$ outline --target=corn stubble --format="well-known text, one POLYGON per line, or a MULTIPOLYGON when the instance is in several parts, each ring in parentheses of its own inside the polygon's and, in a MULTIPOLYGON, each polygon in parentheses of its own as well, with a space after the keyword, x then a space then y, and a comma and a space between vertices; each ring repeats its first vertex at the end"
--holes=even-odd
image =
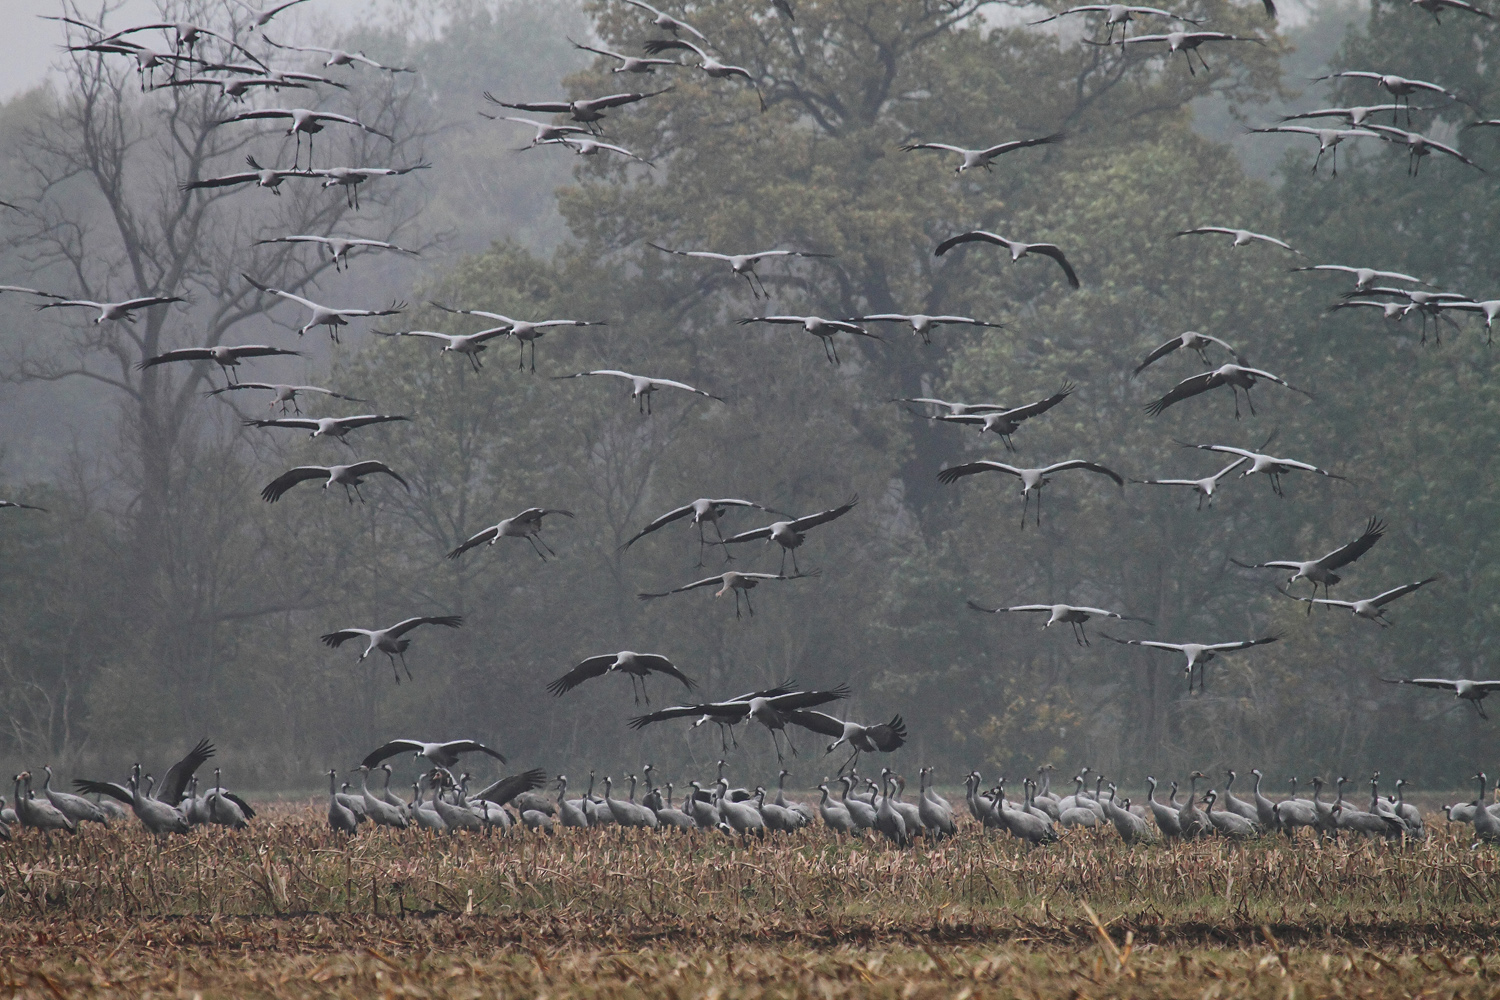
POLYGON ((1239 848, 1222 842, 1127 848, 1112 836, 1073 831, 1059 844, 1037 852, 967 827, 952 841, 899 852, 875 841, 837 842, 820 830, 747 848, 720 836, 677 837, 639 830, 565 831, 555 838, 371 833, 346 841, 330 833, 314 808, 280 806, 244 833, 201 829, 160 844, 129 823, 46 844, 31 830, 0 846, 0 991, 19 996, 412 996, 886 996, 899 998, 993 996, 1500 996, 1496 854, 1469 850, 1469 830, 1430 816, 1428 841, 1400 848, 1362 841, 1319 845, 1268 839, 1239 848))

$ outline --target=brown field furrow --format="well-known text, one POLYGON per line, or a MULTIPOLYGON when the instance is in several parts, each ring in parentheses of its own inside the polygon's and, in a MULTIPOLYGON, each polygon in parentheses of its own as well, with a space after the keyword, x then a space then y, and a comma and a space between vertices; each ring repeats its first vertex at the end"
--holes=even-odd
POLYGON ((1414 844, 1265 838, 1242 846, 1219 841, 1127 848, 1111 833, 1068 832, 1061 843, 1035 851, 967 824, 954 839, 898 851, 875 839, 837 841, 820 828, 744 845, 722 836, 617 829, 563 831, 557 836, 454 836, 382 830, 343 840, 311 808, 274 807, 247 832, 204 828, 159 843, 132 821, 49 841, 23 829, 0 849, 0 990, 16 996, 488 996, 509 994, 840 997, 1101 996, 1499 996, 1500 919, 1495 900, 1500 863, 1492 849, 1471 850, 1469 829, 1429 816, 1429 837, 1414 844))

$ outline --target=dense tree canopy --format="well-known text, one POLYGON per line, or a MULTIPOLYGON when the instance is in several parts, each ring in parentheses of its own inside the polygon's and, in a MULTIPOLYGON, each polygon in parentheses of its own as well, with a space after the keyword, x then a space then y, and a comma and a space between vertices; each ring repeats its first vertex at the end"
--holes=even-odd
MULTIPOLYGON (((325 377, 413 422, 355 432, 358 454, 388 461, 412 486, 368 485, 363 506, 309 488, 268 507, 255 491, 284 468, 349 453, 326 441, 229 434, 192 465, 190 504, 216 543, 200 574, 212 612, 192 622, 190 673, 143 666, 163 640, 141 635, 125 657, 68 652, 103 624, 88 616, 117 524, 79 482, 37 488, 65 513, 0 531, 0 623, 8 685, 63 662, 78 704, 62 729, 12 722, 18 751, 101 754, 204 732, 258 761, 265 782, 293 783, 388 736, 475 736, 552 770, 711 763, 721 752, 713 727, 629 730, 626 681, 607 677, 553 700, 543 685, 585 656, 625 648, 665 653, 712 698, 788 678, 855 689, 838 711, 866 721, 905 714, 914 761, 1019 772, 1049 761, 1140 779, 1148 770, 1233 765, 1291 772, 1377 766, 1432 784, 1454 783, 1500 744, 1467 705, 1378 682, 1397 675, 1485 676, 1495 622, 1496 395, 1481 324, 1464 316, 1423 345, 1416 316, 1392 325, 1372 310, 1325 311, 1353 282, 1287 270, 1314 261, 1391 267, 1483 299, 1497 294, 1494 177, 1435 156, 1409 178, 1403 149, 1371 142, 1331 177, 1298 145, 1275 186, 1247 178, 1230 150, 1193 132, 1190 102, 1211 94, 1243 107, 1282 93, 1282 39, 1259 5, 1215 6, 1212 27, 1264 42, 1206 48, 1210 69, 1193 74, 1163 52, 1084 44, 1075 26, 1027 27, 1043 8, 932 0, 798 0, 794 23, 761 4, 689 3, 686 15, 755 85, 675 69, 625 83, 604 58, 568 79, 573 95, 673 88, 604 119, 607 138, 656 164, 593 156, 555 198, 570 238, 545 255, 506 238, 431 277, 420 299, 527 319, 575 318, 609 325, 550 330, 537 344, 537 373, 516 369, 517 343, 492 341, 480 370, 415 338, 371 338, 338 350, 325 377), (739 496, 801 516, 857 496, 854 512, 809 534, 797 564, 822 575, 761 586, 746 618, 704 589, 649 603, 635 598, 723 571, 718 548, 699 567, 697 530, 681 521, 620 550, 654 516, 701 496, 739 496), (1259 446, 1347 477, 1287 476, 1283 500, 1259 477, 1234 481, 1203 511, 1188 492, 1064 473, 1046 490, 1041 522, 1022 525, 1016 481, 995 473, 940 486, 938 469, 982 457, 1029 466, 1082 457, 1134 479, 1205 476, 1227 462, 1178 443, 1259 446), (1281 597, 1282 575, 1233 563, 1316 556, 1354 538, 1371 515, 1389 522, 1388 534, 1333 593, 1358 598, 1440 572, 1444 579, 1392 608, 1393 630, 1281 597), (1310 396, 1261 383, 1240 420, 1222 389, 1149 417, 1141 407, 1201 367, 1185 350, 1131 376, 1150 349, 1187 329, 1215 335, 1310 396), (767 312, 843 317, 875 312, 962 313, 1003 327, 939 327, 928 345, 897 324, 871 324, 882 340, 839 336, 839 366, 801 329, 736 323, 767 312), (463 630, 419 635, 408 656, 416 683, 393 685, 382 657, 323 650, 318 633, 435 613, 465 615, 463 630), (1004 443, 890 400, 918 396, 1021 405, 1067 384, 1077 390, 1004 443), (1278 633, 1280 643, 1214 661, 1204 694, 1188 696, 1179 659, 1103 637, 1220 641, 1278 633), (1063 602, 1110 607, 1153 623, 1089 623, 1090 647, 1030 616, 978 616, 964 603, 992 605, 1063 602), (543 528, 558 558, 544 562, 519 538, 444 559, 464 538, 531 505, 571 510, 543 528), (973 244, 935 258, 936 243, 971 227, 1062 247, 1082 282, 1075 292, 1052 261, 973 244), (724 265, 667 255, 649 246, 743 252, 782 247, 832 255, 761 263, 766 301, 724 265), (956 175, 948 155, 899 147, 923 140, 974 146, 1059 132, 1067 138, 956 175), (645 418, 615 379, 548 379, 600 367, 683 380, 725 400, 662 392, 645 418), (1176 232, 1198 225, 1235 225, 1280 236, 1306 255, 1176 232), (57 598, 43 609, 22 582, 36 578, 57 598)), ((1441 80, 1479 108, 1497 103, 1483 57, 1495 41, 1493 24, 1377 3, 1334 66, 1441 80)), ((632 52, 655 33, 636 9, 612 0, 588 6, 601 47, 632 52)), ((399 318, 402 328, 471 333, 486 323, 424 307, 399 318)), ((733 568, 775 572, 781 552, 760 542, 733 547, 733 568)), ((1479 164, 1496 164, 1497 130, 1468 129, 1456 140, 1479 164)), ((1456 104, 1416 118, 1443 136, 1472 113, 1456 104)), ((738 753, 756 768, 773 761, 764 733, 748 732, 738 753)), ((822 776, 821 747, 802 736, 798 781, 822 776)), ((1379 103, 1372 84, 1343 82, 1350 103, 1379 103)), ((725 533, 767 522, 755 511, 730 513, 725 533)), ((501 100, 550 98, 511 78, 501 100)), ((683 693, 651 679, 652 704, 683 693)))

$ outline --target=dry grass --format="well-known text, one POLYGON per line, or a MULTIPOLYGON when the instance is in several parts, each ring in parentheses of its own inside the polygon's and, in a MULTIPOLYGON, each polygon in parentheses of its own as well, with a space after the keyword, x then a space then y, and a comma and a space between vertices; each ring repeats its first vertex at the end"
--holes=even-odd
POLYGON ((160 990, 182 996, 465 996, 552 993, 573 996, 941 996, 968 995, 1287 996, 1291 983, 1304 995, 1499 995, 1497 945, 1497 854, 1469 849, 1468 829, 1430 817, 1431 838, 1419 845, 1209 842, 1172 847, 1124 848, 1112 835, 1075 834, 1038 852, 970 828, 950 842, 899 852, 874 841, 838 843, 819 829, 782 842, 741 846, 717 835, 685 837, 615 829, 564 832, 555 838, 373 833, 345 842, 331 834, 314 807, 276 806, 248 832, 202 830, 158 844, 133 823, 45 843, 30 830, 0 848, 0 989, 29 996, 131 995, 160 990))

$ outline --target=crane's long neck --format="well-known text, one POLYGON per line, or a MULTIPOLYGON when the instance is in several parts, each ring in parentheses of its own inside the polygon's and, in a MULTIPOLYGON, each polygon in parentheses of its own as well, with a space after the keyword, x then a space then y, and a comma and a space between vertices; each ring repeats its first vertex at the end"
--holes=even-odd
POLYGON ((337 793, 336 780, 336 772, 331 769, 329 773, 330 791, 330 798, 335 797, 337 793))

